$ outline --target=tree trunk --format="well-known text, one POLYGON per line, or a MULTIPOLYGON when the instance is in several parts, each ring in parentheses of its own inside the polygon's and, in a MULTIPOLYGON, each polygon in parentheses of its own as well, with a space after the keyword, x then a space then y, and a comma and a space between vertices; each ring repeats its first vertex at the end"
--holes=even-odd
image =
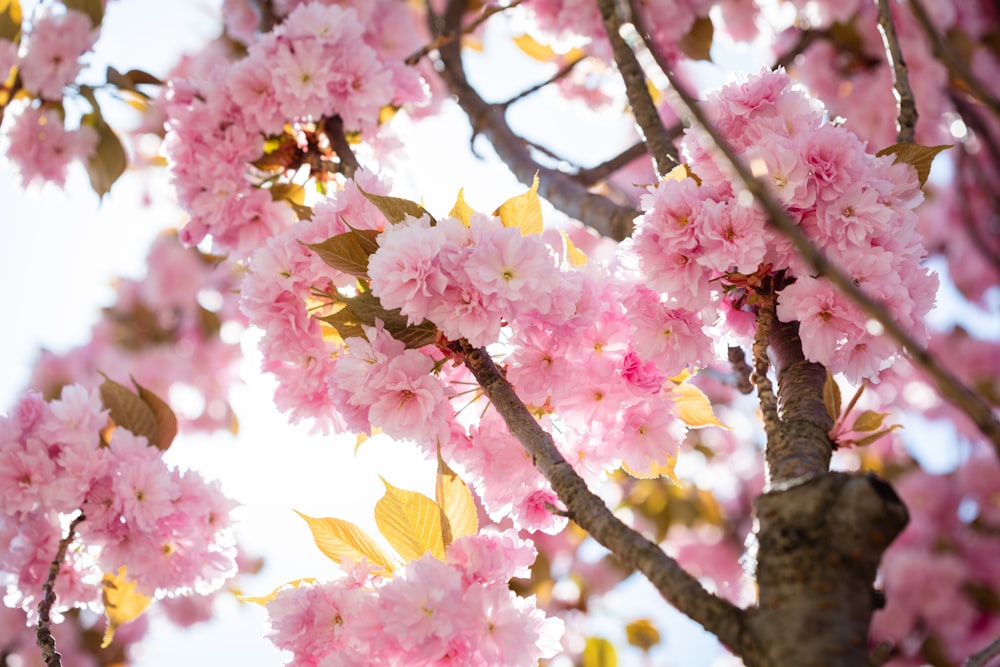
POLYGON ((880 557, 909 520, 904 504, 888 484, 871 474, 828 472, 833 445, 827 435, 833 423, 823 404, 824 367, 803 359, 797 324, 776 323, 771 336, 771 348, 777 372, 780 425, 767 447, 768 490, 755 501, 757 523, 756 574, 758 605, 747 613, 747 628, 761 654, 744 656, 749 667, 856 667, 869 664, 868 629, 872 612, 881 605, 873 586, 880 557))

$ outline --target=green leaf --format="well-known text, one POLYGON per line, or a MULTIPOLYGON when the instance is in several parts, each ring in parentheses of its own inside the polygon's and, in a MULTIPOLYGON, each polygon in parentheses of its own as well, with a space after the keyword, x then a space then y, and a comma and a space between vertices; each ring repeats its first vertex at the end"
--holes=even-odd
POLYGON ((329 266, 346 274, 362 278, 367 278, 367 273, 369 257, 378 249, 377 238, 381 232, 377 230, 353 230, 343 233, 316 244, 303 244, 313 251, 329 266))
POLYGON ((429 217, 432 225, 436 224, 435 218, 419 204, 410 200, 402 198, 380 195, 370 194, 358 186, 358 190, 374 205, 380 210, 389 222, 396 225, 408 216, 419 218, 425 215, 429 217))
POLYGON ((340 565, 345 557, 358 564, 365 558, 371 564, 382 567, 385 574, 391 574, 393 570, 391 559, 379 545, 358 526, 348 521, 335 518, 314 518, 297 511, 295 512, 307 522, 317 546, 324 555, 340 565))
POLYGON ((865 410, 856 418, 852 426, 852 430, 858 432, 868 432, 875 431, 881 428, 884 419, 889 413, 881 413, 870 410, 865 410))
POLYGON ((689 59, 711 61, 710 53, 713 41, 714 27, 710 18, 706 16, 696 18, 691 28, 678 42, 678 47, 689 59))
MULTIPOLYGON (((21 32, 22 16, 22 11, 19 0, 0 0, 0 39, 16 42, 21 32)), ((6 78, 7 73, 3 71, 0 75, 6 78)))
POLYGON ((104 407, 109 410, 111 419, 116 426, 127 429, 137 436, 144 436, 150 444, 154 444, 159 432, 159 426, 152 408, 138 395, 126 387, 106 377, 99 389, 104 407))
POLYGON ((84 115, 80 123, 91 127, 97 132, 98 142, 94 153, 88 160, 86 166, 93 190, 101 197, 108 193, 112 186, 125 171, 127 164, 127 157, 121 142, 117 135, 103 119, 96 107, 93 113, 84 115))
POLYGON ((99 27, 103 19, 104 11, 101 0, 63 0, 63 4, 69 9, 77 10, 89 16, 91 20, 93 27, 99 27))
POLYGON ((835 423, 838 419, 840 414, 842 398, 840 390, 831 372, 827 369, 823 390, 823 400, 828 414, 835 423))
POLYGON ((895 156, 895 163, 905 162, 911 165, 916 169, 921 187, 925 184, 930 172, 932 162, 935 156, 942 151, 951 147, 953 145, 941 145, 930 147, 917 144, 901 143, 890 146, 879 151, 876 156, 882 156, 891 154, 895 156))
POLYGON ((402 315, 399 309, 386 310, 372 293, 364 292, 355 297, 342 299, 343 308, 331 315, 317 318, 336 329, 341 338, 345 339, 352 336, 367 338, 362 326, 375 326, 376 320, 381 320, 386 331, 409 348, 414 349, 435 342, 438 334, 436 327, 426 320, 416 325, 409 325, 407 317, 402 315))
POLYGON ((597 637, 587 637, 582 659, 582 667, 617 667, 617 658, 615 650, 611 642, 605 639, 597 637))
POLYGON ((661 637, 659 632, 650 619, 638 619, 626 625, 626 633, 627 639, 630 645, 635 646, 646 652, 651 648, 660 642, 661 637))
POLYGON ((435 493, 436 501, 442 516, 442 537, 446 547, 458 538, 476 534, 478 530, 478 515, 475 503, 470 490, 457 474, 451 470, 438 453, 438 468, 436 478, 435 493))
POLYGON ((178 432, 178 421, 176 415, 166 402, 153 392, 140 385, 135 379, 131 378, 133 384, 136 388, 139 397, 150 409, 156 422, 156 433, 150 444, 165 452, 172 443, 178 432))
POLYGON ((375 504, 375 519, 381 533, 405 561, 415 560, 428 551, 436 558, 443 560, 445 555, 440 508, 437 503, 422 494, 397 488, 382 479, 386 489, 385 495, 375 504))

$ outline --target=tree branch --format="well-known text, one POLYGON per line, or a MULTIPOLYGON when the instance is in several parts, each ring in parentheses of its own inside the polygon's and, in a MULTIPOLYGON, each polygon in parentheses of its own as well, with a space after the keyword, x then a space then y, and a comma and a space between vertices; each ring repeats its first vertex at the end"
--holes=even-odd
POLYGON ((573 176, 576 180, 585 185, 591 185, 600 181, 637 158, 648 153, 645 143, 639 141, 618 154, 593 167, 579 169, 573 176))
POLYGON ((497 105, 506 109, 518 101, 527 97, 547 86, 559 81, 570 73, 578 64, 584 60, 584 57, 580 57, 568 62, 558 69, 551 77, 528 88, 522 91, 513 97, 497 105))
POLYGON ((908 70, 903 57, 891 12, 888 0, 875 0, 879 13, 878 27, 882 37, 888 63, 892 70, 894 85, 894 93, 897 103, 897 143, 913 143, 918 116, 915 100, 908 78, 908 70))
MULTIPOLYGON (((467 25, 454 30, 449 29, 438 33, 434 40, 409 56, 404 61, 406 65, 411 66, 415 65, 424 57, 445 45, 455 41, 461 36, 472 32, 495 14, 511 9, 519 5, 523 0, 513 0, 509 4, 484 7, 481 15, 467 25)), ((429 16, 433 17, 433 13, 429 11, 429 16)))
POLYGON ((82 512, 70 524, 66 537, 60 541, 57 553, 50 566, 48 576, 43 588, 43 596, 38 608, 39 617, 36 635, 36 643, 42 651, 43 659, 47 667, 62 667, 61 656, 56 649, 56 643, 50 628, 50 618, 51 610, 56 601, 56 595, 54 590, 55 582, 64 560, 68 546, 74 537, 76 526, 86 518, 82 512))
MULTIPOLYGON (((500 158, 522 183, 530 184, 537 173, 539 177, 539 194, 564 213, 601 233, 616 240, 622 240, 630 235, 637 211, 631 207, 619 205, 607 198, 590 192, 570 175, 541 165, 532 158, 526 142, 512 131, 506 121, 503 108, 486 102, 468 82, 463 68, 459 42, 450 40, 438 49, 441 66, 440 75, 457 101, 469 118, 474 133, 481 133, 489 139, 500 158)), ((442 34, 449 34, 459 30, 467 0, 450 0, 444 16, 442 34)))
POLYGON ((779 321, 774 317, 769 342, 774 358, 778 387, 778 403, 780 410, 780 423, 773 438, 769 435, 766 452, 768 483, 771 487, 787 486, 828 472, 834 446, 828 435, 833 423, 823 401, 823 389, 826 379, 826 370, 822 365, 808 361, 803 357, 797 322, 785 323, 779 321))
POLYGON ((734 169, 746 188, 763 207, 768 216, 768 223, 789 239, 815 275, 826 277, 867 314, 880 323, 887 334, 905 349, 914 363, 932 378, 943 397, 968 415, 981 431, 991 442, 996 452, 1000 456, 1000 424, 987 403, 938 362, 935 358, 894 320, 884 305, 872 298, 838 267, 832 264, 821 251, 805 234, 771 193, 763 182, 755 177, 709 120, 694 98, 679 81, 668 67, 662 71, 672 87, 691 115, 706 131, 734 169))
POLYGON ((755 337, 752 347, 753 371, 750 378, 757 390, 758 399, 762 412, 769 452, 771 448, 771 443, 778 440, 780 423, 777 408, 777 399, 768 376, 769 361, 768 350, 771 332, 776 320, 775 305, 775 298, 773 294, 768 294, 761 297, 757 312, 755 337))
POLYGON ((662 122, 648 89, 647 81, 637 57, 620 33, 622 22, 617 13, 615 0, 597 0, 604 26, 613 50, 613 56, 626 89, 627 98, 632 109, 640 135, 647 146, 652 157, 658 174, 663 177, 678 163, 676 150, 662 122))
POLYGON ((353 178, 360 165, 346 137, 342 118, 339 114, 324 119, 323 128, 331 147, 337 155, 339 160, 339 171, 347 178, 353 178))
POLYGON ((738 654, 755 650, 744 630, 742 610, 707 591, 672 558, 665 554, 660 547, 616 518, 601 499, 591 492, 583 481, 557 449, 551 436, 538 423, 521 401, 485 349, 475 349, 463 340, 460 344, 465 357, 465 364, 506 423, 510 431, 531 455, 535 466, 548 479, 559 498, 567 507, 574 521, 625 564, 643 573, 669 603, 717 636, 722 643, 738 654))
POLYGON ((1000 100, 993 94, 974 76, 969 68, 940 35, 930 18, 921 0, 910 0, 910 5, 915 17, 920 24, 932 46, 933 53, 948 69, 951 76, 963 82, 967 91, 976 99, 987 107, 996 116, 1000 119, 1000 100))
POLYGON ((997 638, 986 647, 980 651, 972 655, 964 662, 962 667, 987 667, 993 659, 1000 655, 1000 638, 997 638))
POLYGON ((742 347, 736 346, 730 346, 728 349, 728 359, 733 370, 735 378, 735 386, 740 393, 745 394, 749 394, 755 389, 751 379, 754 369, 747 363, 745 353, 742 347))

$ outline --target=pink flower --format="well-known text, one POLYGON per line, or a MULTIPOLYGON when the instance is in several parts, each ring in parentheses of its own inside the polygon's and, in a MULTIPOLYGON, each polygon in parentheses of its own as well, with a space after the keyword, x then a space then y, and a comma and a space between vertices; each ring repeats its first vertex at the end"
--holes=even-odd
POLYGON ((27 185, 36 180, 48 181, 60 186, 64 183, 68 165, 75 160, 85 160, 93 153, 97 144, 97 134, 90 126, 82 126, 76 130, 66 130, 59 114, 53 109, 28 107, 15 117, 8 131, 9 148, 8 156, 18 166, 23 184, 27 185))
POLYGON ((28 48, 20 64, 20 75, 26 89, 47 100, 61 100, 63 87, 73 82, 83 65, 79 61, 80 57, 92 48, 98 35, 88 15, 80 11, 69 9, 63 14, 48 13, 34 21, 28 41, 28 48))

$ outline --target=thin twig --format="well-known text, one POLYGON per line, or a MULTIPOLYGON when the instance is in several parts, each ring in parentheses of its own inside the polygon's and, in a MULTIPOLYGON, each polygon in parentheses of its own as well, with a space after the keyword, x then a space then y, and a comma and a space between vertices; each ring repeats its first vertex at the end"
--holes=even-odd
POLYGON ((768 216, 768 223, 789 239, 815 275, 825 277, 883 327, 884 331, 907 351, 912 361, 932 378, 943 396, 969 416, 979 429, 992 443, 996 452, 1000 456, 1000 424, 987 403, 946 369, 893 318, 883 304, 869 296, 850 277, 827 259, 823 253, 805 234, 771 193, 763 182, 756 178, 714 126, 692 96, 669 68, 658 62, 664 75, 693 118, 703 127, 734 169, 746 188, 763 207, 768 216))
POLYGON ((987 667, 995 657, 1000 656, 1000 638, 997 638, 986 647, 980 651, 972 655, 963 663, 963 667, 987 667))
POLYGON ((752 649, 743 627, 744 612, 731 603, 709 592, 660 547, 615 517, 603 500, 591 492, 584 481, 567 462, 556 447, 551 435, 541 427, 514 391, 485 349, 473 347, 463 340, 457 343, 464 355, 465 363, 511 431, 531 456, 536 467, 546 478, 574 521, 625 564, 643 573, 669 603, 717 636, 722 643, 738 654, 752 649))
POLYGON ((888 63, 892 70, 894 85, 894 93, 897 104, 897 143, 913 143, 918 116, 915 100, 908 78, 908 70, 903 57, 891 12, 888 0, 875 0, 878 10, 878 27, 882 37, 888 63))
POLYGON ((778 402, 771 382, 768 376, 769 365, 768 350, 772 328, 776 319, 774 294, 761 295, 757 314, 755 335, 752 347, 753 372, 750 378, 757 390, 758 399, 761 409, 768 443, 778 439, 780 423, 777 406, 778 402))
POLYGON ((648 148, 658 174, 663 177, 678 163, 676 151, 651 97, 644 72, 635 54, 620 33, 622 21, 618 14, 615 0, 598 0, 598 5, 604 26, 613 50, 613 55, 621 77, 625 85, 627 97, 641 137, 648 148))
POLYGON ((467 25, 456 29, 448 30, 437 35, 434 40, 409 56, 404 61, 407 66, 414 66, 425 56, 464 35, 472 32, 495 14, 511 9, 521 4, 522 0, 514 0, 506 5, 500 5, 488 6, 484 8, 481 15, 467 25))
POLYGON ((43 596, 38 607, 39 617, 36 634, 36 642, 42 652, 42 656, 47 667, 62 667, 61 656, 56 649, 56 643, 50 628, 50 618, 51 610, 56 602, 56 595, 54 589, 56 577, 59 573, 69 545, 73 540, 76 528, 85 518, 82 512, 71 522, 66 537, 60 541, 57 553, 50 566, 48 576, 43 588, 43 596))
POLYGON ((585 185, 590 185, 600 181, 639 157, 647 154, 647 148, 644 142, 639 141, 618 154, 593 167, 579 169, 574 175, 575 179, 585 185))
POLYGON ((910 5, 917 20, 920 24, 932 46, 934 55, 947 67, 952 77, 961 81, 964 85, 964 89, 988 108, 996 116, 1000 119, 1000 100, 983 85, 945 39, 942 38, 930 18, 921 0, 910 0, 910 5))
MULTIPOLYGON (((544 166, 534 159, 525 140, 513 132, 507 122, 502 108, 487 103, 469 83, 463 68, 460 46, 456 41, 451 41, 442 45, 438 51, 441 77, 469 119, 474 132, 488 138, 498 156, 522 183, 531 184, 536 174, 539 178, 539 194, 559 210, 601 234, 617 240, 627 239, 633 227, 633 219, 639 214, 633 207, 621 205, 604 196, 590 192, 569 174, 544 166)), ((450 0, 442 20, 433 19, 429 21, 431 29, 447 34, 458 29, 468 0, 450 0)))
POLYGON ((570 73, 578 64, 584 60, 584 57, 579 57, 566 63, 560 68, 549 78, 530 87, 504 102, 498 104, 506 109, 515 103, 529 96, 547 86, 559 81, 570 73))

